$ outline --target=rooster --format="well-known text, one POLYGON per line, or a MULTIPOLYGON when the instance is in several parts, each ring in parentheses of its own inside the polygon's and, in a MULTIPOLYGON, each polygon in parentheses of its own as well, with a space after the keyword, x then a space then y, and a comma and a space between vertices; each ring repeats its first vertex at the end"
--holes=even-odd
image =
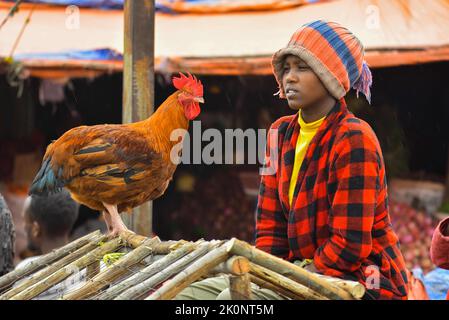
POLYGON ((47 147, 41 166, 30 188, 30 195, 44 195, 61 190, 64 187, 68 189, 73 199, 93 209, 102 211, 108 229, 108 233, 112 237, 128 230, 118 214, 127 211, 148 201, 158 198, 165 192, 177 166, 171 159, 170 154, 172 149, 179 141, 171 141, 170 136, 172 131, 178 129, 188 130, 189 122, 200 114, 200 103, 204 103, 202 83, 189 73, 187 77, 181 73, 178 77, 173 77, 173 85, 178 90, 168 97, 147 120, 128 124, 82 126, 71 129, 47 147))

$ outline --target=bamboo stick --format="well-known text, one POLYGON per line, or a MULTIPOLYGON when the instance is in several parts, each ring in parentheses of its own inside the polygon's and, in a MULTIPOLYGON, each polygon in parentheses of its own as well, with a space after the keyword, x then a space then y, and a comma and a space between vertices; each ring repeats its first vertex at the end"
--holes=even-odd
POLYGON ((86 267, 86 281, 89 280, 90 280, 96 276, 100 271, 101 265, 100 261, 96 261, 86 267))
POLYGON ((230 248, 230 253, 247 257, 251 261, 259 265, 269 269, 296 281, 301 284, 312 289, 318 293, 332 300, 352 300, 355 298, 345 290, 320 278, 314 273, 308 271, 287 261, 269 254, 246 243, 234 238, 231 240, 233 244, 230 248))
POLYGON ((178 241, 166 241, 162 242, 155 247, 154 250, 154 254, 157 255, 165 255, 179 248, 186 243, 190 243, 189 242, 184 240, 180 240, 178 241))
POLYGON ((129 231, 124 231, 126 232, 121 232, 119 236, 122 239, 125 246, 129 246, 134 249, 140 246, 143 242, 147 240, 148 238, 134 233, 129 231))
POLYGON ((233 275, 238 276, 243 275, 249 272, 250 268, 249 261, 247 258, 240 256, 233 256, 226 261, 220 264, 216 267, 211 270, 211 273, 229 273, 233 275))
POLYGON ((360 299, 365 295, 366 289, 362 284, 356 281, 345 280, 318 274, 316 274, 318 277, 324 280, 337 286, 351 294, 355 299, 360 299))
POLYGON ((40 281, 11 298, 13 300, 27 300, 33 298, 57 284, 76 272, 81 270, 90 264, 102 258, 105 254, 113 252, 121 246, 121 238, 116 238, 107 242, 85 255, 78 259, 44 279, 40 281))
POLYGON ((271 283, 267 281, 252 274, 250 274, 250 281, 255 284, 262 288, 268 289, 282 296, 295 300, 304 300, 304 297, 297 295, 294 293, 284 288, 271 283))
POLYGON ((219 247, 212 250, 189 266, 166 283, 156 291, 151 294, 146 300, 168 300, 173 298, 181 291, 189 285, 207 273, 213 268, 220 263, 226 261, 229 255, 229 241, 219 247))
POLYGON ((58 261, 42 269, 30 277, 30 278, 23 281, 17 286, 6 292, 0 296, 0 300, 9 299, 17 294, 49 276, 67 265, 83 256, 94 249, 98 247, 98 243, 105 240, 108 236, 97 234, 90 242, 85 245, 74 252, 65 256, 65 257, 58 261))
POLYGON ((252 300, 251 293, 251 285, 250 278, 248 273, 244 273, 244 274, 236 276, 234 276, 234 275, 230 277, 230 291, 231 299, 234 300, 252 300))
POLYGON ((254 275, 275 285, 286 289, 293 292, 298 295, 308 300, 327 300, 329 299, 320 294, 309 288, 271 270, 258 265, 254 263, 250 263, 250 272, 254 275))
POLYGON ((168 279, 172 276, 182 271, 188 265, 200 257, 204 256, 211 248, 214 245, 208 242, 203 242, 205 243, 200 243, 197 249, 191 252, 167 267, 167 268, 155 274, 146 280, 128 289, 116 297, 114 300, 122 300, 137 299, 146 293, 159 284, 168 279))
POLYGON ((146 239, 140 246, 124 256, 124 257, 115 262, 109 267, 100 273, 80 288, 62 297, 63 300, 75 300, 86 299, 92 296, 109 285, 114 281, 125 275, 130 273, 130 267, 138 263, 147 256, 152 253, 152 248, 161 240, 157 237, 146 239))
MULTIPOLYGON (((129 278, 122 281, 112 286, 106 290, 100 295, 95 297, 95 299, 102 300, 110 300, 116 297, 123 292, 141 283, 147 279, 151 277, 162 270, 164 270, 170 266, 174 262, 196 249, 199 243, 185 243, 180 249, 173 251, 167 255, 151 264, 138 272, 129 278)), ((137 298, 140 294, 134 294, 133 297, 137 298)), ((130 297, 126 299, 132 299, 130 295, 130 297)))
MULTIPOLYGON (((128 246, 134 249, 138 247, 148 238, 128 231, 120 233, 120 236, 124 242, 125 246, 128 246)), ((182 240, 177 241, 164 241, 157 245, 154 249, 154 254, 161 254, 165 255, 166 254, 187 242, 188 241, 182 240)))
POLYGON ((5 289, 18 280, 42 268, 68 254, 78 249, 86 244, 101 233, 97 230, 70 243, 47 254, 35 259, 25 266, 23 268, 17 269, 1 277, 0 278, 0 293, 4 287, 5 289))

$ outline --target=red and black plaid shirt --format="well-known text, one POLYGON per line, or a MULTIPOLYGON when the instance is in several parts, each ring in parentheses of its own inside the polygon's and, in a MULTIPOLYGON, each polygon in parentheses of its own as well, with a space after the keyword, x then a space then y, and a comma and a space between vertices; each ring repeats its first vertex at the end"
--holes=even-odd
POLYGON ((387 185, 383 157, 376 135, 367 123, 357 118, 349 112, 343 98, 328 115, 310 144, 300 169, 291 208, 288 199, 288 192, 294 161, 296 144, 299 133, 298 115, 283 117, 278 120, 270 127, 278 133, 277 145, 268 139, 266 166, 274 165, 277 169, 275 174, 262 176, 258 200, 257 217, 256 247, 277 256, 291 261, 299 259, 313 259, 315 265, 320 273, 349 280, 359 281, 367 287, 366 299, 407 299, 407 279, 405 263, 399 248, 398 239, 391 226, 388 210, 387 185), (268 154, 272 155, 276 149, 279 155, 277 161, 269 160, 268 154))

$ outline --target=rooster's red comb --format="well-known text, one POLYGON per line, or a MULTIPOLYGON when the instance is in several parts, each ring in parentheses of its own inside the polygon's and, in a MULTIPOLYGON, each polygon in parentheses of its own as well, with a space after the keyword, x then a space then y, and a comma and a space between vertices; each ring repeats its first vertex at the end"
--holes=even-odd
POLYGON ((180 72, 179 74, 179 78, 175 77, 173 77, 173 84, 176 89, 186 91, 190 93, 196 97, 202 97, 203 95, 203 86, 201 82, 196 77, 191 75, 192 74, 188 73, 188 76, 186 76, 180 72))

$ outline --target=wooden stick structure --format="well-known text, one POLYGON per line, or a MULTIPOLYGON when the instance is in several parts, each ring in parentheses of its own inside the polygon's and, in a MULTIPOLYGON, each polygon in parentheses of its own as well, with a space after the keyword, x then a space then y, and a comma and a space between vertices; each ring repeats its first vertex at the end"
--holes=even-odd
POLYGON ((87 254, 71 263, 65 267, 57 271, 46 278, 29 287, 11 298, 11 300, 28 300, 33 298, 69 277, 71 275, 78 272, 90 264, 102 258, 106 254, 114 251, 121 246, 121 238, 115 238, 103 244, 87 254))
POLYGON ((66 245, 34 260, 22 268, 13 271, 1 277, 0 278, 0 292, 5 288, 9 287, 13 283, 30 274, 65 256, 71 253, 85 245, 100 234, 101 233, 97 230, 66 245))
POLYGON ((152 253, 152 247, 158 243, 160 243, 160 239, 156 237, 154 238, 145 240, 138 248, 124 256, 123 258, 115 262, 105 271, 100 273, 88 282, 82 287, 75 291, 63 297, 64 300, 76 300, 85 299, 95 294, 99 291, 106 287, 121 276, 130 272, 128 268, 134 265, 152 253))
POLYGON ((213 268, 228 258, 229 254, 229 247, 227 242, 219 247, 212 250, 189 266, 184 270, 178 274, 163 286, 154 292, 147 298, 144 300, 168 300, 173 298, 181 291, 203 275, 207 274, 209 269, 213 268))
POLYGON ((229 249, 229 252, 235 255, 240 255, 245 257, 254 263, 285 276, 315 291, 319 294, 330 299, 337 300, 354 300, 353 296, 345 290, 319 277, 314 273, 308 271, 285 260, 271 255, 244 242, 234 238, 231 240, 232 244, 229 249))
POLYGON ((46 255, 38 258, 19 270, 15 270, 0 278, 0 299, 21 300, 34 299, 56 285, 63 292, 57 298, 69 300, 91 299, 100 300, 128 300, 132 299, 165 300, 174 298, 192 283, 211 277, 229 277, 231 300, 251 300, 257 295, 258 288, 267 289, 285 299, 304 300, 359 300, 364 296, 366 289, 362 284, 312 273, 296 265, 262 251, 247 243, 234 238, 226 241, 220 240, 188 242, 183 240, 175 241, 162 241, 158 238, 147 238, 128 232, 108 241, 108 237, 96 231, 46 255), (113 254, 107 257, 116 261, 108 266, 100 262, 106 254, 113 254))
MULTIPOLYGON (((182 266, 190 261, 189 259, 184 260, 185 262, 179 263, 178 260, 195 250, 202 241, 195 243, 185 243, 180 249, 173 251, 159 260, 151 264, 129 278, 110 287, 95 299, 104 300, 110 300, 115 298, 127 300, 137 298, 149 290, 154 286, 163 281, 170 276, 175 273, 177 269, 182 270, 182 266), (165 276, 161 276, 157 279, 153 277, 154 275, 163 272, 165 276), (176 261, 179 265, 174 265, 176 261)), ((201 253, 195 253, 194 258, 201 253)))
POLYGON ((98 233, 91 241, 71 254, 67 255, 60 260, 51 265, 46 267, 30 277, 22 281, 15 287, 1 295, 0 299, 9 299, 29 287, 43 280, 74 261, 80 258, 89 252, 98 247, 98 244, 106 239, 106 236, 101 235, 98 233))
MULTIPOLYGON (((149 291, 154 291, 154 287, 166 280, 172 276, 178 274, 183 271, 184 268, 200 257, 204 255, 210 250, 213 245, 209 243, 201 243, 196 250, 193 251, 175 262, 168 267, 164 270, 159 272, 141 283, 127 290, 115 298, 115 300, 123 300, 136 299, 145 293, 149 291)), ((182 290, 176 287, 171 291, 175 291, 174 296, 182 290)), ((169 291, 170 287, 164 289, 169 291)))

